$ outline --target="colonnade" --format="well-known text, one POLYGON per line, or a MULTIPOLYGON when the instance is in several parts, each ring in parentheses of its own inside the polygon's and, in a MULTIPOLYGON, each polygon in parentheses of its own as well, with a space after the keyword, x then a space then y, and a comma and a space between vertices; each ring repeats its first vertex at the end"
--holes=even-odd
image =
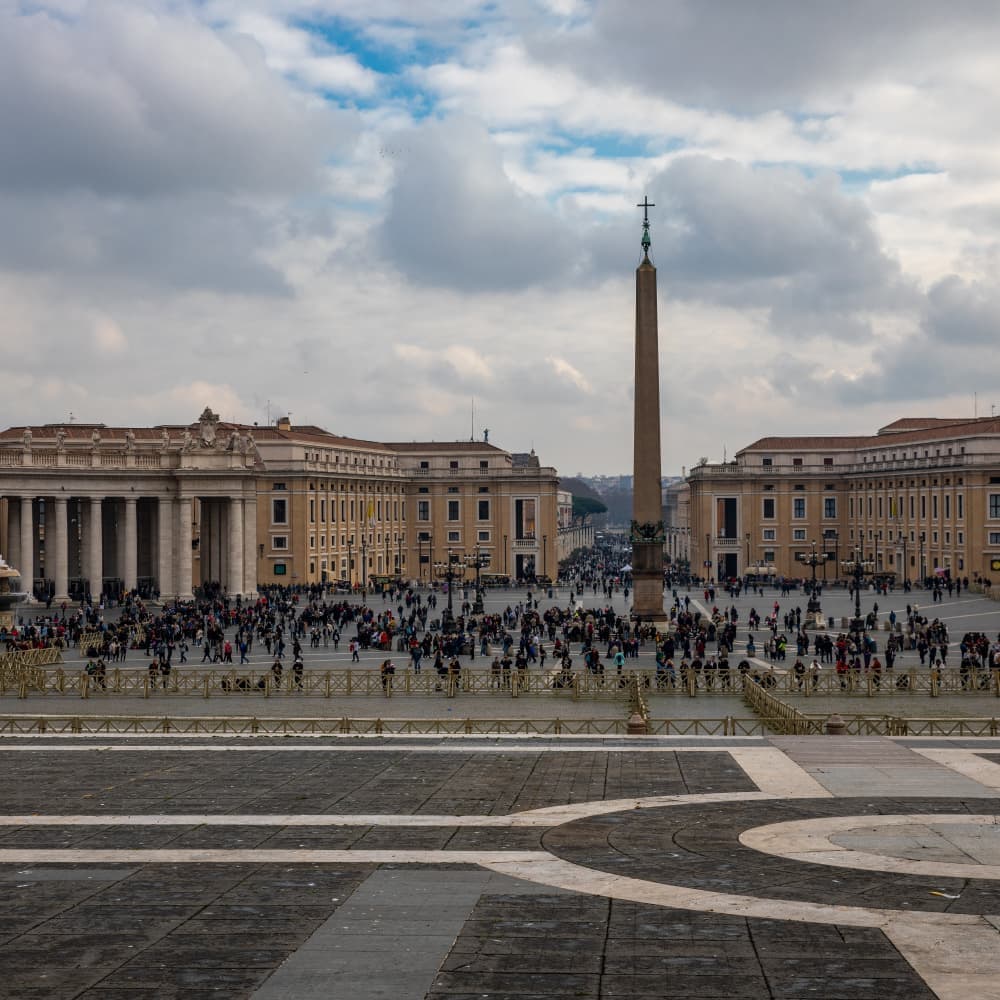
POLYGON ((75 589, 94 596, 139 590, 190 600, 195 583, 216 583, 233 596, 256 594, 256 499, 179 495, 70 495, 60 494, 7 496, 6 559, 21 572, 22 588, 32 593, 36 579, 44 579, 55 603, 69 600, 71 581, 75 589))

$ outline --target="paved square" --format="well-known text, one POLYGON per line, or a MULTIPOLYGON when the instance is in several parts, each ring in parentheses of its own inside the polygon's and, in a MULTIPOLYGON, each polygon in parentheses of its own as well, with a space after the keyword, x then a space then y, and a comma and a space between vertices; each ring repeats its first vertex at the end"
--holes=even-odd
POLYGON ((877 738, 641 739, 120 739, 82 738, 0 741, 0 883, 0 996, 138 1000, 142 997, 350 998, 706 997, 945 998, 1000 997, 1000 869, 989 846, 1000 811, 1000 741, 892 740, 877 738))

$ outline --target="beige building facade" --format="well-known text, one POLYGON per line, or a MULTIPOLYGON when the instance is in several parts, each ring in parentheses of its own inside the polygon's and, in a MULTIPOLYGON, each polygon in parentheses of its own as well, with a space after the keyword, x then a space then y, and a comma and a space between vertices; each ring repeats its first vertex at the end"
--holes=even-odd
POLYGON ((819 579, 847 576, 844 564, 859 554, 874 572, 913 582, 934 575, 1000 580, 1000 418, 972 419, 904 418, 878 430, 873 436, 764 438, 739 451, 732 462, 699 465, 689 473, 692 572, 722 580, 772 568, 775 575, 804 578, 812 573, 802 561, 814 548, 828 559, 817 571, 819 579))
POLYGON ((266 427, 224 423, 208 408, 190 425, 124 428, 77 424, 11 428, 0 433, 0 551, 40 596, 51 595, 56 603, 88 593, 132 591, 189 598, 195 588, 209 586, 231 595, 254 596, 264 584, 378 583, 382 578, 433 579, 436 565, 456 553, 477 553, 483 570, 517 577, 556 571, 556 472, 532 455, 518 456, 483 442, 385 444, 337 436, 315 426, 293 427, 287 419, 266 427))

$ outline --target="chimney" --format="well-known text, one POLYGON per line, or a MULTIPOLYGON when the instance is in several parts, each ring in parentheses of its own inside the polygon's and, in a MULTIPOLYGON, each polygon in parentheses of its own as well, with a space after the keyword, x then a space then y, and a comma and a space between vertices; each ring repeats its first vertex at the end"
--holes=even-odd
POLYGON ((291 421, 289 416, 284 416, 276 419, 276 428, 280 431, 291 431, 292 429, 291 421))

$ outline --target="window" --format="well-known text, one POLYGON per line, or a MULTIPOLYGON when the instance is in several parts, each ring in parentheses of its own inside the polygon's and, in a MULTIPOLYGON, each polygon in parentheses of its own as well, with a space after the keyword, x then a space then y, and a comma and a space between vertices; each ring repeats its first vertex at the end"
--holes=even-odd
POLYGON ((834 518, 837 516, 836 505, 836 498, 828 497, 824 499, 824 505, 823 514, 824 518, 834 518))
POLYGON ((958 519, 964 519, 964 494, 957 494, 956 499, 956 513, 958 519))
POLYGON ((959 530, 956 534, 957 538, 957 544, 961 545, 964 544, 964 532, 959 530))
POLYGON ((419 469, 429 469, 429 461, 421 460, 419 464, 419 469))
POLYGON ((417 502, 417 521, 430 521, 430 502, 425 500, 421 500, 417 502))
POLYGON ((824 457, 823 462, 824 466, 833 466, 834 462, 832 457, 824 457))
POLYGON ((425 531, 419 531, 417 537, 419 542, 430 542, 430 534, 425 531))
POLYGON ((793 467, 802 467, 803 463, 803 459, 800 457, 794 457, 793 460, 793 467))
POLYGON ((944 495, 944 515, 945 519, 950 519, 951 515, 951 495, 944 495))
POLYGON ((774 519, 776 515, 775 512, 775 504, 776 502, 774 498, 763 498, 763 510, 762 515, 764 519, 774 519))
POLYGON ((460 501, 456 500, 449 500, 447 508, 447 519, 450 521, 456 521, 460 519, 460 501))
POLYGON ((793 498, 793 518, 798 519, 804 519, 806 516, 806 503, 805 498, 793 498))
POLYGON ((283 498, 277 499, 272 499, 272 524, 288 524, 288 500, 283 498))
POLYGON ((1000 494, 989 494, 989 519, 995 519, 1000 518, 1000 494))
POLYGON ((804 541, 806 537, 806 530, 802 528, 793 529, 793 541, 804 541))
POLYGON ((309 503, 309 523, 315 523, 316 517, 315 518, 316 510, 316 502, 314 498, 310 498, 309 503))
POLYGON ((425 487, 421 486, 422 487, 418 487, 418 493, 421 494, 428 494, 429 492, 429 487, 425 487))
POLYGON ((850 496, 849 501, 849 517, 854 518, 854 498, 850 496))
POLYGON ((765 563, 773 563, 775 559, 775 554, 774 550, 764 550, 763 554, 763 558, 765 563))
POLYGON ((762 539, 765 541, 776 541, 776 528, 763 528, 762 539))
POLYGON ((459 462, 456 460, 450 460, 449 463, 449 468, 455 470, 459 468, 459 462))
POLYGON ((992 546, 1000 546, 1000 532, 988 532, 988 544, 992 546))
POLYGON ((310 535, 309 540, 309 547, 313 550, 316 546, 315 535, 310 535))
POLYGON ((285 535, 276 535, 271 537, 271 544, 272 550, 287 550, 288 546, 288 537, 285 535))
POLYGON ((480 469, 488 469, 489 465, 488 460, 480 460, 479 465, 480 469))
POLYGON ((283 482, 276 482, 272 484, 272 490, 279 491, 287 490, 286 484, 283 482))
POLYGON ((489 486, 480 486, 477 491, 481 494, 485 494, 489 493, 489 486))
POLYGON ((275 576, 282 576, 286 575, 287 571, 286 564, 282 562, 283 563, 275 563, 273 566, 273 572, 275 576))
POLYGON ((458 531, 452 530, 447 532, 447 538, 448 542, 460 542, 460 532, 458 531))
POLYGON ((938 495, 936 494, 932 496, 932 518, 936 520, 938 517, 938 495))
POLYGON ((770 457, 763 457, 762 460, 762 465, 765 467, 773 467, 773 459, 770 457))
POLYGON ((320 504, 320 521, 325 523, 327 519, 326 515, 327 503, 326 499, 321 499, 320 504))
POLYGON ((447 490, 448 493, 453 494, 459 494, 459 487, 455 486, 450 486, 447 490))
POLYGON ((487 530, 480 530, 477 534, 477 540, 480 542, 489 542, 491 537, 491 532, 487 530))
POLYGON ((477 517, 479 521, 488 521, 490 518, 490 504, 489 500, 479 500, 477 507, 477 517))

